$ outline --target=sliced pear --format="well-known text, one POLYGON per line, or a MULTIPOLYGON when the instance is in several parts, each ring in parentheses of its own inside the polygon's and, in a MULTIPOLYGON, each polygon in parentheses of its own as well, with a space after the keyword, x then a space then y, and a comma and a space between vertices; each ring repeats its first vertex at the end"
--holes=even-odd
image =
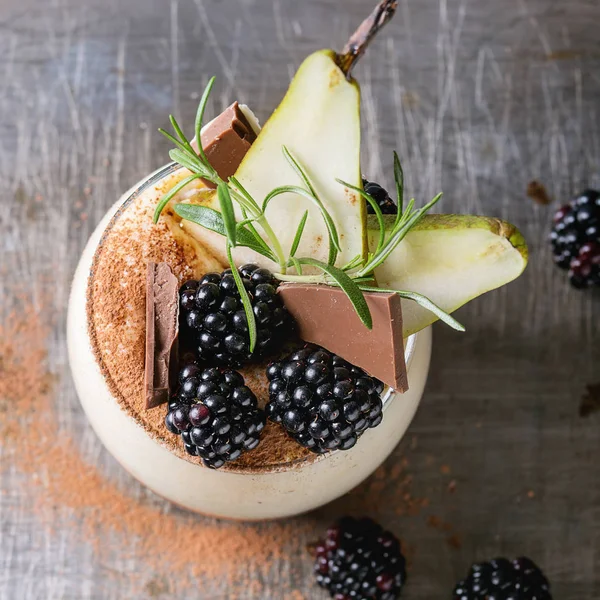
MULTIPOLYGON (((506 284, 518 277, 527 265, 528 251, 524 238, 514 226, 498 219, 474 216, 452 215, 427 215, 409 233, 384 263, 376 269, 375 274, 379 287, 421 293, 449 313, 482 294, 506 284)), ((422 329, 438 319, 433 314, 410 300, 403 300, 403 333, 405 337, 422 329)), ((377 242, 379 230, 375 218, 368 217, 369 247, 374 248, 377 242)), ((386 216, 386 224, 390 229, 394 216, 386 216)))
MULTIPOLYGON (((289 185, 303 186, 301 179, 284 156, 282 149, 284 145, 306 171, 319 197, 330 213, 339 233, 341 250, 335 263, 342 265, 359 255, 364 256, 366 249, 366 205, 359 195, 336 182, 336 177, 356 186, 361 186, 360 152, 360 91, 356 81, 349 81, 335 62, 336 54, 331 50, 322 50, 311 55, 302 63, 281 103, 264 126, 236 172, 236 177, 260 205, 273 188, 289 185)), ((328 238, 327 229, 317 207, 304 197, 294 193, 286 193, 274 199, 266 210, 267 220, 280 241, 287 260, 297 227, 304 212, 309 210, 309 216, 297 254, 328 261, 328 238)), ((273 263, 244 248, 236 249, 235 262, 252 261, 274 269, 273 263)), ((215 197, 209 205, 219 211, 218 203, 215 197)), ((195 237, 206 237, 201 231, 194 231, 195 237)), ((243 220, 237 206, 237 220, 243 220)))

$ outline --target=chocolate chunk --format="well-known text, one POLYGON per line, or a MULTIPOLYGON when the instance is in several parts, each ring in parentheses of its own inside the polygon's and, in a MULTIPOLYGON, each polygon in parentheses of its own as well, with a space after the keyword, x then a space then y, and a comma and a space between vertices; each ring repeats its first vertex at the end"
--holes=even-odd
POLYGON ((366 292, 364 294, 372 316, 373 327, 370 331, 361 321, 347 296, 340 288, 325 285, 287 284, 279 285, 278 290, 286 307, 296 321, 299 335, 305 341, 317 344, 332 352, 398 391, 406 391, 408 387, 402 331, 401 299, 396 293, 366 292))
POLYGON ((177 358, 178 346, 178 315, 179 305, 178 282, 170 267, 167 263, 158 263, 150 262, 147 266, 146 313, 145 395, 146 401, 146 409, 153 408, 168 401, 170 393, 176 379, 177 358))
MULTIPOLYGON (((237 101, 235 102, 207 125, 201 135, 202 146, 208 160, 221 178, 225 181, 234 174, 257 135, 254 129, 242 111, 237 101)), ((209 182, 204 182, 210 187, 216 187, 209 182)), ((192 144, 197 149, 195 140, 192 144)))

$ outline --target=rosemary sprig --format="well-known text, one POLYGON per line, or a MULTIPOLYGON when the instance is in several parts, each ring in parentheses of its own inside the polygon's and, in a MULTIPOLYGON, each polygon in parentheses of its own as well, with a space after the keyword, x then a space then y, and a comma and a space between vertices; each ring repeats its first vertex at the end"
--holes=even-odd
POLYGON ((442 198, 440 193, 423 207, 415 210, 412 198, 404 208, 404 175, 398 155, 394 152, 394 174, 397 196, 398 213, 391 230, 387 233, 382 212, 374 198, 360 187, 338 179, 335 181, 357 193, 372 206, 379 226, 379 236, 375 250, 366 257, 358 255, 341 267, 335 265, 338 255, 342 250, 339 233, 334 220, 324 201, 319 196, 306 170, 286 147, 282 147, 283 154, 303 185, 288 185, 275 188, 259 203, 234 176, 226 182, 220 177, 209 162, 202 148, 201 136, 204 114, 215 79, 211 78, 201 98, 195 118, 195 134, 198 148, 196 152, 175 118, 171 116, 170 120, 175 136, 163 129, 158 130, 176 146, 168 153, 174 161, 189 170, 191 174, 176 184, 159 201, 154 216, 156 223, 167 204, 184 188, 197 179, 205 180, 215 185, 220 211, 198 204, 175 204, 174 211, 181 217, 225 237, 227 256, 247 318, 251 353, 256 345, 256 325, 252 304, 234 263, 232 253, 233 247, 244 246, 277 264, 280 271, 273 274, 280 281, 326 284, 339 287, 345 292, 365 326, 372 329, 372 318, 363 292, 396 292, 403 298, 417 302, 453 328, 463 331, 464 327, 425 296, 409 291, 380 289, 376 286, 374 272, 390 255, 414 226, 442 198), (267 208, 275 198, 288 193, 300 195, 316 206, 327 230, 329 246, 327 263, 311 257, 296 257, 309 217, 309 210, 304 212, 298 225, 287 258, 277 236, 266 217, 267 208), (305 274, 302 266, 309 266, 321 272, 317 274, 305 274), (233 203, 238 205, 243 218, 237 222, 233 203), (294 268, 296 274, 287 273, 287 268, 294 268))

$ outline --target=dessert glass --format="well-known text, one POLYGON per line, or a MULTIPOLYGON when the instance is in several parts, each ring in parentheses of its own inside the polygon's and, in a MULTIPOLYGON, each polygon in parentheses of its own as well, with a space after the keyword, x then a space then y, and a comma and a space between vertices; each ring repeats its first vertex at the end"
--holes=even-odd
MULTIPOLYGON (((110 453, 133 476, 156 493, 183 507, 199 513, 240 520, 255 520, 281 518, 305 512, 325 504, 346 493, 365 479, 386 459, 403 436, 417 410, 426 381, 431 353, 431 332, 429 328, 405 340, 405 355, 410 389, 402 395, 388 389, 383 392, 384 419, 378 427, 366 431, 350 451, 334 451, 324 455, 308 455, 285 461, 266 460, 264 464, 236 466, 236 462, 216 471, 199 464, 199 459, 175 452, 169 445, 174 437, 164 426, 160 435, 144 425, 145 411, 125 410, 115 391, 115 383, 99 363, 88 321, 91 317, 88 309, 90 286, 94 285, 94 260, 115 224, 137 203, 148 202, 154 204, 164 182, 177 175, 178 165, 168 165, 147 177, 123 195, 107 213, 92 235, 82 255, 73 280, 68 312, 67 333, 70 364, 80 402, 94 430, 110 453)), ((153 409, 164 418, 167 409, 164 405, 153 409)))

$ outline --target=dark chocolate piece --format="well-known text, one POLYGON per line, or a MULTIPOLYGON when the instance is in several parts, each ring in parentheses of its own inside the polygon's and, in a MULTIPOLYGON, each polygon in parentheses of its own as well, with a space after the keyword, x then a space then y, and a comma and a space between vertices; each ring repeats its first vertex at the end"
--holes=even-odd
MULTIPOLYGON (((246 153, 256 138, 256 133, 240 108, 238 102, 235 102, 207 125, 201 136, 202 146, 208 160, 221 178, 225 181, 235 173, 246 153)), ((216 187, 209 182, 204 182, 210 187, 216 187)), ((196 140, 191 145, 197 149, 196 140)))
POLYGON ((373 327, 370 331, 361 321, 343 290, 331 286, 287 283, 279 286, 278 290, 287 309, 296 320, 299 337, 308 342, 317 344, 332 352, 398 391, 405 392, 408 388, 402 331, 401 299, 397 294, 380 292, 365 292, 364 295, 372 315, 373 327))
POLYGON ((178 314, 179 306, 178 281, 167 263, 158 263, 150 262, 147 266, 146 313, 145 395, 147 410, 167 402, 176 378, 172 371, 177 368, 178 336, 178 314))

